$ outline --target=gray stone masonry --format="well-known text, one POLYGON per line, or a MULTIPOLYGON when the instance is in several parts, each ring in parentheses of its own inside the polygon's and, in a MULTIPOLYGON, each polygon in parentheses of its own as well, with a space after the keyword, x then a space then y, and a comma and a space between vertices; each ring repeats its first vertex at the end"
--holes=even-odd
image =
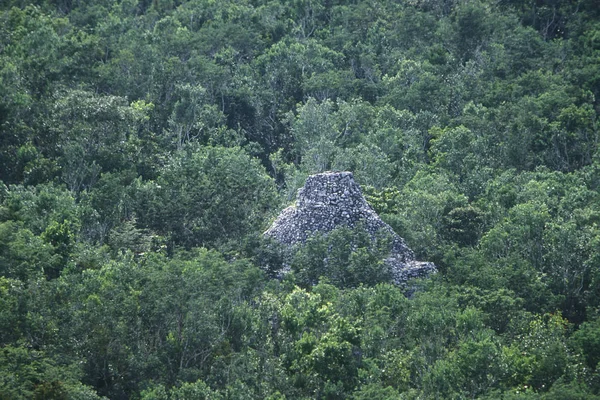
POLYGON ((414 254, 408 247, 402 238, 395 233, 389 225, 382 221, 366 201, 351 172, 326 172, 308 177, 303 188, 299 189, 295 206, 291 206, 283 210, 271 227, 264 234, 273 237, 282 243, 291 246, 304 243, 311 236, 318 232, 327 233, 338 227, 345 226, 353 227, 360 223, 373 238, 379 232, 389 234, 392 240, 392 244, 389 257, 385 260, 391 267, 394 283, 401 285, 410 279, 415 278, 426 277, 438 270, 433 263, 416 261, 414 254))

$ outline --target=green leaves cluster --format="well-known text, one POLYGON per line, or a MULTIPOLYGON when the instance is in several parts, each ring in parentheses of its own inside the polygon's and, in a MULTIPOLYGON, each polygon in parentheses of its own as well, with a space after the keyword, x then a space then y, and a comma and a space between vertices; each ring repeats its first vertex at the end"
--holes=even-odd
POLYGON ((600 91, 600 14, 595 0, 491 1, 420 0, 363 2, 335 0, 105 0, 90 2, 60 0, 3 1, 0 9, 0 398, 113 399, 463 399, 595 399, 600 393, 598 363, 600 359, 600 169, 598 118, 600 91), (435 261, 440 273, 428 281, 409 283, 408 291, 389 285, 390 273, 385 263, 390 241, 345 227, 288 252, 260 235, 310 174, 328 170, 352 170, 370 204, 422 259, 435 261))

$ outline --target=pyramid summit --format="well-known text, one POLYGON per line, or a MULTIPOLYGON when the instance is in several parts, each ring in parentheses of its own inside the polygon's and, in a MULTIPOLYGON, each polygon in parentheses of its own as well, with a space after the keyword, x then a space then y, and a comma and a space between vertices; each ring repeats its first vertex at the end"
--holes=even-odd
POLYGON ((395 284, 401 284, 412 278, 425 277, 437 271, 434 263, 416 261, 413 251, 408 247, 403 239, 395 233, 391 227, 382 220, 366 201, 359 186, 355 181, 352 172, 325 172, 308 177, 305 184, 298 192, 296 204, 283 210, 271 227, 265 232, 265 236, 270 236, 282 243, 291 246, 305 243, 307 239, 318 233, 325 234, 337 228, 348 227, 353 228, 360 224, 369 234, 372 238, 381 233, 389 235, 392 241, 389 257, 385 261, 390 267, 395 284))

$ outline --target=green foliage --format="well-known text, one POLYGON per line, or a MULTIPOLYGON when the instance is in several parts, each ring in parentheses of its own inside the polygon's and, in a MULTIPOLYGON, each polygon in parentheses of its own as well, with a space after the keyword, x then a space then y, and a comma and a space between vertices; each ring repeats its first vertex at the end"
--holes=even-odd
POLYGON ((399 398, 399 393, 390 386, 384 387, 379 384, 371 384, 363 386, 360 390, 354 392, 352 399, 359 400, 366 400, 370 399, 375 400, 388 400, 395 399, 399 398))
POLYGON ((584 322, 576 332, 571 336, 571 345, 583 355, 587 367, 594 371, 597 367, 599 361, 600 363, 600 338, 599 334, 598 319, 590 321, 584 322))
POLYGON ((100 0, 91 2, 63 0, 5 0, 0 6, 0 398, 137 399, 464 399, 595 399, 600 392, 598 322, 600 306, 600 168, 598 117, 600 90, 600 15, 595 1, 437 0, 378 1, 300 0, 100 0), (417 285, 410 299, 389 283, 388 237, 372 238, 362 230, 339 229, 288 252, 260 235, 312 172, 349 169, 361 185, 369 203, 421 258, 436 262, 439 273, 417 285))
POLYGON ((100 96, 83 90, 71 90, 64 93, 58 93, 50 124, 59 150, 62 179, 70 190, 77 192, 91 188, 97 181, 101 173, 125 169, 136 162, 133 158, 137 150, 136 135, 139 121, 143 116, 140 111, 127 104, 125 99, 117 96, 100 96))
POLYGON ((179 387, 175 387, 167 392, 163 386, 158 386, 152 389, 143 391, 141 399, 146 400, 215 400, 223 398, 210 389, 203 381, 200 380, 193 383, 184 383, 179 387))
POLYGON ((220 357, 228 357, 245 343, 244 337, 247 333, 248 315, 244 304, 260 286, 261 276, 258 270, 243 262, 227 263, 218 253, 202 250, 170 260, 156 254, 136 261, 130 256, 109 263, 98 270, 88 270, 80 275, 68 275, 60 283, 69 299, 69 303, 76 305, 76 311, 65 320, 62 329, 80 340, 65 350, 84 359, 85 378, 99 388, 100 392, 111 398, 127 396, 136 390, 140 379, 155 379, 170 386, 181 380, 199 379, 220 357))
POLYGON ((42 352, 29 349, 22 347, 4 346, 0 352, 0 372, 0 398, 5 399, 58 399, 98 400, 105 399, 97 395, 92 388, 85 386, 78 382, 79 376, 77 369, 74 365, 61 365, 47 356, 42 352))
POLYGON ((359 226, 353 229, 341 227, 325 235, 312 237, 306 243, 296 250, 291 262, 291 269, 295 274, 298 282, 305 286, 317 283, 322 278, 338 287, 357 287, 361 284, 370 286, 391 280, 391 267, 384 262, 389 254, 391 246, 391 239, 382 234, 374 238, 363 228, 359 226))
POLYGON ((291 292, 285 299, 281 310, 283 334, 289 335, 287 348, 282 362, 292 376, 294 386, 326 398, 341 398, 346 391, 354 386, 357 377, 359 361, 355 350, 359 343, 359 329, 352 322, 337 314, 330 303, 336 297, 336 292, 327 284, 320 284, 314 288, 314 293, 310 293, 298 288, 291 292))
POLYGON ((175 244, 189 248, 193 246, 223 244, 228 241, 239 240, 246 234, 264 226, 265 219, 276 199, 275 187, 272 180, 256 160, 251 158, 239 148, 209 147, 199 147, 176 155, 162 170, 155 184, 148 187, 147 192, 142 195, 139 216, 142 223, 165 235, 169 234, 175 244))

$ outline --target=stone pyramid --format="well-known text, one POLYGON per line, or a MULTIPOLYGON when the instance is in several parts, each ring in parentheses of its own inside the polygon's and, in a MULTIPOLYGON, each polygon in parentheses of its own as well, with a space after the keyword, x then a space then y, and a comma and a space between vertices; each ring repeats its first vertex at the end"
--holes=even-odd
POLYGON ((391 268, 393 278, 395 283, 400 285, 412 278, 425 277, 438 271, 433 263, 416 261, 414 254, 408 247, 403 239, 395 233, 389 225, 382 221, 366 201, 351 172, 325 172, 308 177, 304 186, 298 192, 296 204, 283 210, 271 227, 265 232, 266 236, 272 237, 282 243, 290 246, 304 243, 308 238, 316 233, 327 233, 339 227, 346 226, 353 227, 360 223, 373 238, 378 233, 388 233, 393 240, 389 257, 385 260, 391 268))

